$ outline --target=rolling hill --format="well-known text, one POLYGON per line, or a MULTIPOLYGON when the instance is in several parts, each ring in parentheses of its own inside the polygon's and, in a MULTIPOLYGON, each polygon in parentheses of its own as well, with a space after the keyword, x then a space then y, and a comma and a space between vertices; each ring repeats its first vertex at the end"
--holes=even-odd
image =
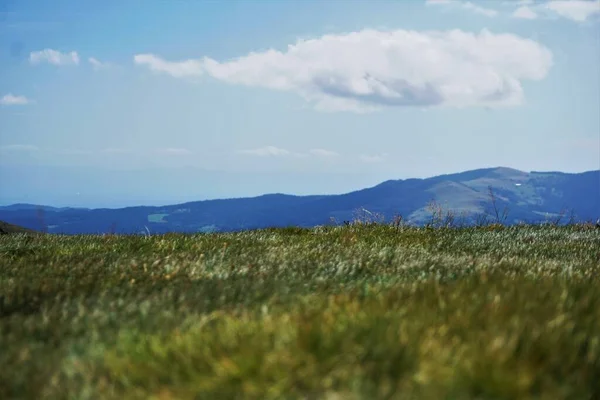
POLYGON ((0 235, 5 234, 10 234, 27 233, 31 234, 32 233, 39 233, 39 232, 19 226, 7 223, 8 222, 0 221, 0 235))
POLYGON ((15 205, 0 207, 0 220, 37 230, 46 229, 52 233, 141 233, 232 231, 290 225, 306 227, 330 223, 333 219, 339 223, 354 219, 358 210, 382 216, 389 221, 396 215, 402 215, 406 221, 415 224, 423 224, 431 218, 430 204, 433 200, 442 207, 464 217, 466 221, 473 221, 477 215, 492 214, 489 187, 493 188, 498 209, 509 208, 507 223, 538 222, 572 210, 579 220, 595 220, 600 217, 600 170, 574 174, 555 172, 526 172, 502 167, 475 170, 423 179, 390 180, 369 188, 339 195, 303 196, 272 194, 249 198, 198 201, 158 207, 132 207, 113 209, 52 208, 47 206, 15 205))

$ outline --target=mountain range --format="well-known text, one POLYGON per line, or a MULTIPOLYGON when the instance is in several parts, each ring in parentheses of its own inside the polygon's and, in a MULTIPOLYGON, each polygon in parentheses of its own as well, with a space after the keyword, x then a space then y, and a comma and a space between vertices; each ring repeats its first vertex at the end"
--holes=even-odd
POLYGON ((600 170, 580 173, 545 172, 526 172, 504 167, 498 167, 438 176, 424 179, 388 180, 373 187, 338 195, 322 195, 300 196, 281 194, 269 194, 256 197, 198 201, 162 206, 140 206, 120 208, 60 208, 30 204, 16 204, 0 207, 0 220, 30 229, 47 231, 51 233, 78 234, 110 233, 222 232, 290 225, 305 227, 350 221, 358 217, 391 220, 400 214, 405 222, 418 225, 431 221, 433 204, 446 211, 451 211, 465 222, 473 222, 482 215, 488 215, 492 220, 496 219, 494 208, 501 212, 508 211, 505 223, 540 222, 550 219, 557 220, 559 215, 564 215, 562 222, 575 216, 578 221, 597 220, 600 216, 600 170))

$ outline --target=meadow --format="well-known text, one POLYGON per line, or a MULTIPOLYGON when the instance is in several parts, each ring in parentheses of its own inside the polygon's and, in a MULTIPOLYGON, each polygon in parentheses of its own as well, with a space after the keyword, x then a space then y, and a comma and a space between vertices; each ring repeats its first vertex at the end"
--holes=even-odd
POLYGON ((354 224, 307 229, 287 228, 228 233, 129 236, 113 235, 0 235, 0 399, 52 399, 436 399, 600 399, 600 230, 591 224, 502 226, 447 228, 354 224))

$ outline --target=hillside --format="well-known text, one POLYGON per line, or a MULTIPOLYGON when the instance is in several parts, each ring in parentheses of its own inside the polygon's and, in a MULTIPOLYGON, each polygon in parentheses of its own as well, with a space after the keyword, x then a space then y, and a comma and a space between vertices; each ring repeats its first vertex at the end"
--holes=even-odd
POLYGON ((578 220, 596 220, 600 215, 600 171, 571 174, 556 172, 525 172, 508 168, 488 168, 422 179, 390 180, 370 188, 339 195, 315 196, 296 196, 281 194, 271 194, 250 198, 198 201, 159 207, 131 207, 116 209, 79 209, 71 208, 55 209, 48 207, 34 209, 31 205, 0 207, 0 219, 32 229, 43 229, 46 225, 49 232, 74 234, 111 232, 126 233, 139 233, 232 231, 290 225, 306 227, 353 220, 359 210, 368 210, 369 215, 378 215, 389 221, 396 215, 402 215, 407 222, 418 225, 431 219, 430 203, 434 201, 446 210, 451 210, 465 222, 473 222, 478 215, 493 214, 488 188, 493 187, 498 210, 509 209, 506 223, 537 222, 556 218, 563 212, 563 222, 567 221, 572 211, 578 220))
POLYGON ((8 222, 0 221, 0 234, 5 234, 26 233, 38 233, 36 231, 19 226, 7 223, 8 222))

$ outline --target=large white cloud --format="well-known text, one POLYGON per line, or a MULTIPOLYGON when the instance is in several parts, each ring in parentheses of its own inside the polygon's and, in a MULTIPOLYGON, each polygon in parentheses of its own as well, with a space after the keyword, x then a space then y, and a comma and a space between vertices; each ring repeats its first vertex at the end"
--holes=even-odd
POLYGON ((29 59, 32 64, 38 64, 44 62, 59 66, 68 65, 78 65, 80 60, 77 52, 73 51, 66 53, 62 53, 59 51, 51 49, 46 49, 39 51, 31 52, 29 59))
POLYGON ((156 71, 180 78, 207 74, 216 79, 233 84, 295 92, 312 102, 320 109, 333 110, 366 111, 388 106, 456 106, 460 107, 517 105, 523 101, 522 82, 526 80, 541 80, 546 76, 552 64, 552 53, 538 42, 511 34, 496 34, 484 29, 479 33, 470 33, 459 30, 418 32, 405 30, 381 31, 368 29, 345 34, 327 35, 314 39, 300 40, 283 51, 273 50, 255 52, 230 60, 222 62, 209 58, 171 62, 152 54, 136 55, 134 61, 156 71))

